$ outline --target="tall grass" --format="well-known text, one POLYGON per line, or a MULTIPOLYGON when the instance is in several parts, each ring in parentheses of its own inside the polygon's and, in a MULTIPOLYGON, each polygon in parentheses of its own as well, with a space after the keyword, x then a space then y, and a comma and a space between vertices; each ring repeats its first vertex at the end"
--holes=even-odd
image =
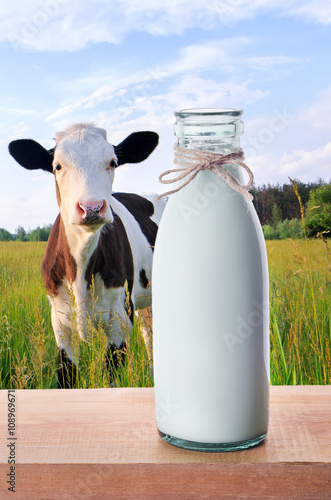
POLYGON ((305 224, 305 211, 296 184, 290 179, 299 203, 304 236, 304 240, 299 242, 288 240, 282 244, 278 242, 269 242, 268 249, 271 295, 270 319, 271 333, 271 380, 273 384, 331 384, 331 359, 330 355, 331 335, 331 253, 329 245, 323 234, 318 235, 318 239, 310 241, 307 236, 305 224), (277 249, 277 259, 273 259, 273 253, 277 249))
MULTIPOLYGON (((330 355, 331 335, 331 263, 330 246, 323 236, 316 239, 295 241, 289 240, 267 241, 270 283, 271 384, 331 384, 331 359, 330 355)), ((42 281, 40 266, 46 243, 0 242, 0 388, 57 388, 57 349, 50 321, 50 307, 42 281)), ((77 333, 73 333, 74 344, 79 360, 76 387, 91 388, 110 386, 105 360, 106 340, 105 328, 94 310, 87 322, 89 340, 85 343, 80 341, 77 333)), ((115 374, 114 386, 148 387, 153 385, 149 359, 142 333, 141 320, 135 320, 125 354, 124 361, 115 374)), ((129 335, 128 323, 123 323, 122 327, 125 334, 129 335)))
MULTIPOLYGON (((282 271, 283 281, 279 275, 270 282, 273 293, 270 310, 271 314, 271 379, 274 384, 331 384, 331 359, 330 355, 331 335, 331 251, 328 243, 323 234, 319 234, 316 240, 308 240, 305 223, 305 210, 295 182, 290 179, 300 206, 301 218, 304 236, 304 241, 299 242, 289 241, 292 245, 292 252, 287 251, 286 256, 283 255, 284 263, 292 254, 294 261, 282 271)), ((281 256, 284 251, 284 245, 277 259, 277 268, 281 270, 281 256)), ((273 275, 272 269, 273 261, 269 252, 269 266, 273 275)))
POLYGON ((331 328, 330 316, 331 312, 331 286, 330 257, 329 252, 325 250, 323 242, 318 240, 306 242, 286 240, 267 242, 270 279, 270 324, 271 346, 271 380, 273 384, 331 384, 331 364, 330 360, 331 328))
MULTIPOLYGON (((40 265, 45 249, 46 243, 14 242, 0 242, 0 389, 11 388, 57 388, 57 367, 58 354, 50 318, 50 306, 42 280, 40 265)), ((106 332, 100 317, 93 311, 91 318, 87 318, 88 342, 80 342, 73 294, 71 300, 71 318, 73 346, 79 360, 76 387, 81 388, 109 387, 111 383, 106 368, 106 332)), ((133 329, 130 336, 129 325, 123 322, 122 327, 123 331, 130 339, 125 350, 125 360, 115 374, 114 384, 118 386, 152 386, 152 379, 148 355, 142 333, 141 322, 135 318, 133 329)))
POLYGON ((55 362, 57 353, 54 338, 50 325, 50 312, 49 303, 43 289, 40 266, 46 243, 0 242, 0 388, 52 387, 56 384, 51 382, 56 370, 55 362))

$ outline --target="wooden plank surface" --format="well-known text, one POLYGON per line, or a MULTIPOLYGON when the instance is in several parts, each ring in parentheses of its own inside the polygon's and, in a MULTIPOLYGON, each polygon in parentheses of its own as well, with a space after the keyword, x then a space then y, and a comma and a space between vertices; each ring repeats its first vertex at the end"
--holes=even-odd
POLYGON ((0 498, 31 499, 114 499, 130 498, 134 499, 255 498, 270 498, 331 499, 331 386, 293 386, 289 387, 271 387, 270 425, 267 438, 263 444, 249 450, 229 453, 205 453, 182 450, 163 442, 158 436, 155 424, 153 389, 122 389, 15 391, 16 418, 15 443, 8 434, 8 391, 0 391, 0 498), (10 443, 15 444, 15 493, 8 491, 10 467, 8 463, 10 443))

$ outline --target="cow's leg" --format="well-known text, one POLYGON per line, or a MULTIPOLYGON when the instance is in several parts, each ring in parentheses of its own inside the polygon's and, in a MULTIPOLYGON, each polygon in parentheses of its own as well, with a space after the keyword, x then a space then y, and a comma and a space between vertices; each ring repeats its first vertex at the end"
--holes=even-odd
POLYGON ((58 389, 66 389, 75 387, 76 383, 76 378, 77 368, 76 363, 75 365, 67 354, 65 349, 60 348, 58 358, 58 389))
POLYGON ((58 379, 58 388, 70 388, 75 387, 76 383, 77 367, 76 356, 75 356, 72 344, 71 331, 70 327, 62 324, 60 320, 59 315, 54 307, 52 307, 52 323, 57 345, 59 350, 58 357, 58 369, 57 373, 58 379))
POLYGON ((130 334, 132 326, 132 322, 129 317, 129 316, 125 311, 126 304, 124 300, 126 297, 125 289, 117 291, 116 302, 114 299, 111 307, 112 311, 108 317, 108 334, 106 358, 106 365, 109 376, 109 381, 111 386, 114 386, 116 381, 119 369, 124 364, 127 350, 127 339, 130 334))
POLYGON ((142 332, 149 360, 151 373, 153 377, 153 341, 152 318, 152 307, 147 307, 143 309, 136 309, 135 314, 141 327, 142 332))
POLYGON ((58 388, 62 388, 66 389, 69 388, 73 388, 76 386, 77 372, 77 365, 76 358, 72 350, 72 346, 64 341, 63 337, 62 337, 60 345, 58 344, 59 349, 58 362, 58 388))
POLYGON ((121 346, 117 347, 113 342, 108 345, 106 356, 106 363, 107 371, 109 375, 109 381, 112 387, 116 379, 116 376, 118 372, 120 367, 124 364, 127 345, 124 341, 121 346))

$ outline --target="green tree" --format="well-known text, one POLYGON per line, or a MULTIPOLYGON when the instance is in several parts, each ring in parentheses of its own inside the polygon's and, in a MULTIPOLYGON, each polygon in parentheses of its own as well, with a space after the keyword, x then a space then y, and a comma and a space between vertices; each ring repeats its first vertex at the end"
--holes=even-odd
POLYGON ((278 239, 279 237, 277 232, 275 228, 272 226, 268 224, 262 227, 264 236, 265 239, 268 240, 278 239))
MULTIPOLYGON (((254 198, 253 203, 257 212, 260 221, 262 225, 268 225, 277 224, 279 221, 279 215, 281 215, 281 220, 287 219, 291 220, 295 218, 300 218, 301 215, 298 200, 293 188, 292 184, 286 183, 282 185, 278 183, 273 185, 269 184, 267 185, 257 186, 253 184, 250 190, 254 198), (274 208, 275 204, 280 209, 280 213, 274 212, 274 208), (273 218, 276 214, 276 220, 273 218)), ((294 180, 302 201, 305 206, 308 201, 311 190, 318 188, 326 184, 321 178, 311 183, 303 183, 297 179, 294 180)))
POLYGON ((272 219, 274 224, 281 222, 282 218, 282 211, 280 207, 280 206, 275 203, 273 203, 272 210, 272 219))
POLYGON ((295 218, 290 220, 286 219, 277 223, 276 228, 277 233, 280 239, 285 239, 290 238, 295 239, 303 237, 303 228, 301 219, 295 218))
POLYGON ((311 191, 307 206, 305 222, 306 224, 308 236, 316 236, 318 232, 331 231, 331 183, 319 187, 311 191))
POLYGON ((13 237, 6 229, 2 228, 0 228, 0 241, 13 241, 14 238, 13 237))
POLYGON ((21 241, 27 241, 27 237, 25 229, 21 226, 19 226, 16 231, 16 240, 21 241))
POLYGON ((52 227, 52 225, 48 225, 42 227, 38 226, 38 227, 30 231, 28 235, 27 234, 27 239, 30 241, 47 241, 52 227))

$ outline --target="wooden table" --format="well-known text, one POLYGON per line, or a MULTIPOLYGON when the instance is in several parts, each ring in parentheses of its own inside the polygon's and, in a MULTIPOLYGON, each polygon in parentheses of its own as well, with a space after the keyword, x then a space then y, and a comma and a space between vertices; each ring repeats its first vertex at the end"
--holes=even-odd
POLYGON ((275 387, 271 388, 271 415, 269 433, 264 443, 250 450, 222 453, 209 453, 193 452, 173 447, 160 439, 155 426, 153 389, 123 389, 14 391, 16 417, 13 440, 8 433, 8 391, 0 391, 0 499, 33 500, 135 499, 228 499, 331 499, 331 386, 299 386, 275 387), (11 470, 8 461, 11 451, 15 458, 15 493, 8 491, 11 470))

